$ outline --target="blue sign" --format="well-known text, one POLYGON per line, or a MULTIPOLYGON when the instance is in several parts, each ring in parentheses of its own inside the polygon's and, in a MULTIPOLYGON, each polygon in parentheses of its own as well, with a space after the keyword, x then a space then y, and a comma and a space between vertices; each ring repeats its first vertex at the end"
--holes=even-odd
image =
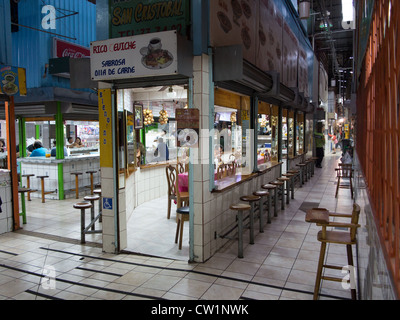
POLYGON ((103 209, 107 209, 111 210, 113 209, 112 198, 103 198, 103 209))

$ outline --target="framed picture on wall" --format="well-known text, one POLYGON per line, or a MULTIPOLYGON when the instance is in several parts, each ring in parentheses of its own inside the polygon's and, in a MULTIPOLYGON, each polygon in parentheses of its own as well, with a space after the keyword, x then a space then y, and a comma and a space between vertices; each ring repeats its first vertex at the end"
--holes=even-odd
POLYGON ((139 104, 134 104, 134 125, 135 129, 142 129, 143 127, 143 105, 139 104))

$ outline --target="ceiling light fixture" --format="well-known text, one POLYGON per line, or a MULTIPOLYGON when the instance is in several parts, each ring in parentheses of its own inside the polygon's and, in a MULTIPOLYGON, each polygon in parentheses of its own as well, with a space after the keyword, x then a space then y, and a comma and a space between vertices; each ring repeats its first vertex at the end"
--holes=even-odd
POLYGON ((353 21, 354 19, 354 13, 353 0, 342 0, 342 9, 343 21, 353 21))
POLYGON ((172 85, 168 90, 167 94, 166 92, 168 98, 172 98, 176 97, 176 92, 173 90, 172 85))

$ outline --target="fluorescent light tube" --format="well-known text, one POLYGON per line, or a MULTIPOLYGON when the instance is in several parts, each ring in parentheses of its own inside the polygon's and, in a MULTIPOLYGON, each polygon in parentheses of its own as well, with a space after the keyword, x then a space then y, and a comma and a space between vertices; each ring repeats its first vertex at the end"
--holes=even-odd
POLYGON ((354 19, 354 13, 353 0, 342 0, 342 9, 343 21, 353 21, 354 19))

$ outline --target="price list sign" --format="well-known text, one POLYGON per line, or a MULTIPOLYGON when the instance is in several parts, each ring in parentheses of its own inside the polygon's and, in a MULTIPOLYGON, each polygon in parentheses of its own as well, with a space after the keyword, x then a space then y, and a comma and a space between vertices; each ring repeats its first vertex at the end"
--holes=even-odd
POLYGON ((110 0, 110 38, 116 38, 173 30, 177 30, 178 33, 184 36, 186 35, 186 30, 190 20, 189 7, 190 0, 171 0, 167 1, 147 0, 140 1, 134 0, 110 0))
POLYGON ((179 147, 198 148, 199 136, 200 121, 199 110, 197 109, 175 109, 175 118, 177 122, 177 129, 178 133, 177 138, 179 147))

